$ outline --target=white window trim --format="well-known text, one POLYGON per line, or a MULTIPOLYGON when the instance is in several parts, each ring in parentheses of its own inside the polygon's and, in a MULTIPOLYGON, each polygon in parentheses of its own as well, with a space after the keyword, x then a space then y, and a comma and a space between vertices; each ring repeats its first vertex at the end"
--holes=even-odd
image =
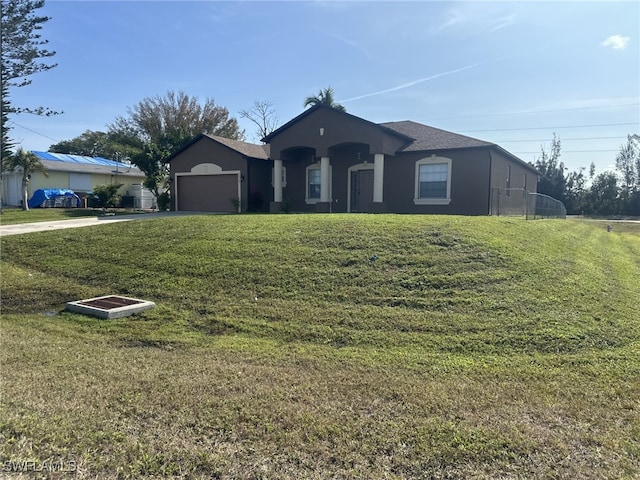
POLYGON ((414 205, 449 205, 451 201, 451 180, 452 170, 451 166, 452 162, 450 158, 440 157, 433 155, 433 156, 421 159, 415 162, 415 170, 414 205), (446 198, 419 198, 420 187, 419 174, 421 165, 427 165, 429 164, 447 164, 448 177, 447 178, 447 187, 446 198))
MULTIPOLYGON (((318 162, 308 165, 305 171, 305 200, 306 204, 316 204, 321 202, 320 198, 308 198, 309 190, 309 170, 315 169, 320 170, 320 163, 318 162)), ((332 164, 329 167, 329 198, 332 199, 332 164)))

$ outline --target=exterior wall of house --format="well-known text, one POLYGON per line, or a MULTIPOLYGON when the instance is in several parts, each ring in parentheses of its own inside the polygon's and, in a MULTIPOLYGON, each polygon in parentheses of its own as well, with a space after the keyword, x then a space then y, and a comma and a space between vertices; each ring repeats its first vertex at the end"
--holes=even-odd
POLYGON ((306 204, 305 200, 306 194, 306 168, 313 163, 310 159, 293 162, 284 162, 284 166, 286 170, 286 185, 283 189, 283 202, 291 211, 298 212, 315 212, 315 204, 306 204))
MULTIPOLYGON (((38 189, 73 189, 77 193, 91 191, 75 188, 71 185, 69 172, 57 171, 48 170, 48 177, 40 172, 33 173, 28 192, 31 194, 38 189)), ((145 176, 131 176, 91 173, 93 174, 85 174, 90 176, 91 189, 99 185, 108 185, 114 183, 119 183, 123 184, 119 191, 122 194, 126 193, 130 186, 144 182, 145 176)))
POLYGON ((537 173, 528 168, 521 163, 512 159, 498 151, 491 151, 491 161, 492 169, 490 186, 491 194, 491 214, 498 215, 525 215, 527 210, 528 193, 536 193, 537 189, 537 173))
POLYGON ((22 181, 22 176, 21 172, 5 173, 2 174, 2 206, 19 206, 21 201, 22 181))
MULTIPOLYGON (((37 189, 71 189, 78 193, 85 193, 92 190, 95 186, 116 183, 122 183, 119 193, 124 195, 132 185, 144 182, 145 176, 140 176, 101 174, 92 173, 88 174, 90 183, 90 189, 82 189, 74 188, 70 180, 70 173, 65 171, 56 171, 48 170, 48 177, 41 172, 34 172, 28 186, 28 198, 30 198, 37 189)), ((21 186, 17 189, 14 188, 10 189, 5 189, 7 194, 3 199, 4 204, 12 206, 19 206, 21 201, 21 186)), ((21 178, 21 173, 14 174, 17 184, 21 185, 21 178)))
POLYGON ((405 143, 403 139, 391 134, 384 133, 379 126, 371 124, 361 119, 327 108, 323 108, 313 112, 271 139, 270 146, 272 159, 283 159, 283 152, 290 148, 304 146, 314 148, 316 157, 330 156, 330 148, 347 143, 360 143, 369 145, 372 153, 381 153, 392 154, 405 143))
POLYGON ((62 172, 48 171, 48 177, 40 172, 33 173, 30 183, 28 187, 29 199, 35 190, 51 188, 58 189, 69 189, 69 176, 68 172, 62 172))
POLYGON ((242 155, 222 145, 207 137, 203 137, 202 139, 192 145, 187 149, 175 156, 170 163, 170 170, 172 178, 177 173, 186 173, 190 172, 192 168, 200 164, 207 163, 215 164, 221 167, 223 171, 241 171, 241 175, 247 175, 247 170, 246 161, 242 155))
MULTIPOLYGON (((368 166, 373 169, 373 155, 369 153, 369 146, 364 144, 351 144, 334 147, 329 150, 329 154, 331 169, 331 201, 329 211, 336 213, 349 211, 349 185, 350 179, 349 168, 367 162, 368 166)), ((287 203, 291 210, 297 212, 316 212, 316 204, 306 202, 307 186, 307 168, 311 165, 319 165, 319 158, 315 156, 313 162, 310 155, 283 163, 286 170, 287 182, 286 186, 283 190, 283 201, 287 203)))
MULTIPOLYGON (((118 176, 106 174, 88 174, 90 182, 90 189, 79 189, 72 186, 70 180, 70 173, 65 171, 56 171, 48 170, 48 177, 40 172, 35 172, 32 176, 28 186, 28 197, 30 198, 37 189, 72 189, 77 193, 84 193, 92 190, 96 185, 109 184, 117 182, 124 185, 119 189, 120 194, 125 194, 131 185, 143 183, 145 176, 118 176)), ((21 203, 21 183, 22 173, 18 173, 4 174, 3 189, 3 196, 2 200, 4 205, 13 206, 19 206, 21 203)))
POLYGON ((532 193, 536 193, 537 189, 537 174, 519 163, 498 152, 494 151, 491 153, 492 163, 491 188, 507 188, 508 184, 510 189, 526 188, 527 192, 532 193), (510 179, 508 176, 510 172, 510 179))
MULTIPOLYGON (((385 156, 383 198, 387 211, 397 213, 430 213, 476 215, 485 215, 489 213, 490 193, 488 189, 490 174, 490 160, 488 148, 438 152, 419 152, 395 156, 385 156), (416 205, 414 201, 416 182, 416 162, 433 155, 451 159, 451 202, 447 205, 416 205)), ((367 152, 367 145, 349 145, 333 151, 331 157, 331 212, 349 212, 350 194, 350 181, 349 168, 373 169, 373 155, 367 152)), ((284 164, 287 171, 287 185, 283 192, 283 199, 289 202, 292 211, 305 212, 315 212, 315 204, 305 204, 306 184, 306 168, 313 163, 309 160, 284 164)))
POLYGON ((490 175, 490 159, 488 149, 484 148, 430 152, 418 152, 400 155, 396 158, 389 159, 385 164, 385 176, 384 199, 387 204, 388 211, 403 213, 482 215, 488 214, 490 197, 488 187, 490 175), (451 202, 447 205, 416 205, 414 201, 416 184, 416 162, 432 156, 451 159, 451 202))
POLYGON ((248 191, 248 198, 245 204, 247 210, 254 212, 268 212, 270 203, 273 199, 273 186, 272 182, 273 170, 273 162, 261 160, 249 159, 247 183, 248 191))

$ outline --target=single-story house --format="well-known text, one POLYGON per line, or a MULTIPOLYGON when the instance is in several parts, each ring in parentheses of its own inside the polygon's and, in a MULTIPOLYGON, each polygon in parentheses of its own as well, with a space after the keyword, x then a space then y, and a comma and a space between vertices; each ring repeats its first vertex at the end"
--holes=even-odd
POLYGON ((234 212, 249 211, 430 213, 481 215, 491 214, 497 191, 506 192, 505 201, 511 195, 524 204, 528 193, 536 193, 538 172, 519 158, 493 143, 446 131, 411 121, 402 121, 377 124, 345 112, 321 105, 315 105, 263 138, 264 146, 202 134, 169 159, 173 209, 184 210, 234 212))
MULTIPOLYGON (((70 189, 81 196, 92 191, 95 186, 116 183, 121 183, 120 193, 124 195, 133 190, 141 191, 145 176, 143 172, 136 167, 129 164, 103 158, 38 151, 33 151, 48 171, 46 176, 41 172, 33 172, 28 187, 28 197, 30 198, 37 189, 70 189)), ((22 175, 20 171, 3 173, 3 186, 2 199, 5 204, 11 206, 18 206, 22 200, 21 194, 22 188, 22 175)))

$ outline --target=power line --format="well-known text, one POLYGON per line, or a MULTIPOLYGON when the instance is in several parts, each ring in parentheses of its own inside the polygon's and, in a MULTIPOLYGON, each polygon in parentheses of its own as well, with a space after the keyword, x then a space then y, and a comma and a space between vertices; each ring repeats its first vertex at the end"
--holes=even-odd
POLYGON ((628 103, 630 104, 609 105, 595 106, 577 107, 561 109, 539 110, 504 112, 488 113, 468 114, 455 116, 435 118, 434 120, 438 121, 456 119, 474 117, 508 116, 538 114, 563 112, 566 111, 589 110, 604 109, 619 108, 634 107, 640 105, 640 103, 628 103))
MULTIPOLYGON (((613 139, 626 139, 626 136, 609 136, 605 137, 587 137, 557 138, 562 141, 590 140, 613 139)), ((549 141, 551 139, 547 138, 545 139, 538 139, 516 140, 496 140, 495 143, 504 143, 527 142, 549 141)))
POLYGON ((10 120, 9 123, 24 129, 41 136, 51 140, 59 144, 59 140, 53 138, 29 128, 15 122, 16 121, 10 120))
MULTIPOLYGON (((595 150, 562 150, 562 153, 588 153, 609 152, 617 152, 620 150, 614 150, 599 149, 595 150)), ((539 151, 531 151, 527 152, 512 152, 515 154, 541 154, 541 152, 539 151)))
POLYGON ((622 123, 600 124, 583 125, 563 126, 530 127, 513 128, 501 129, 495 129, 473 130, 459 131, 462 133, 485 132, 515 131, 530 130, 539 130, 556 129, 579 128, 603 127, 610 126, 621 126, 638 125, 637 121, 632 123, 622 123))

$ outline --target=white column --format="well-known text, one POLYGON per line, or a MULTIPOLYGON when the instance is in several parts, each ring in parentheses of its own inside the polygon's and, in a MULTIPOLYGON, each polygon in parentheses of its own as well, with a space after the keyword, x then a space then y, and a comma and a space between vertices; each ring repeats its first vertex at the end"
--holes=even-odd
POLYGON ((274 172, 273 182, 274 194, 274 202, 282 202, 282 172, 283 174, 282 165, 282 160, 274 159, 274 168, 273 166, 274 172))
POLYGON ((384 166, 384 154, 374 154, 374 175, 373 198, 373 202, 383 202, 383 188, 384 166))
POLYGON ((320 202, 329 202, 330 200, 329 194, 330 172, 330 161, 329 157, 321 157, 320 167, 321 173, 321 181, 320 202))

